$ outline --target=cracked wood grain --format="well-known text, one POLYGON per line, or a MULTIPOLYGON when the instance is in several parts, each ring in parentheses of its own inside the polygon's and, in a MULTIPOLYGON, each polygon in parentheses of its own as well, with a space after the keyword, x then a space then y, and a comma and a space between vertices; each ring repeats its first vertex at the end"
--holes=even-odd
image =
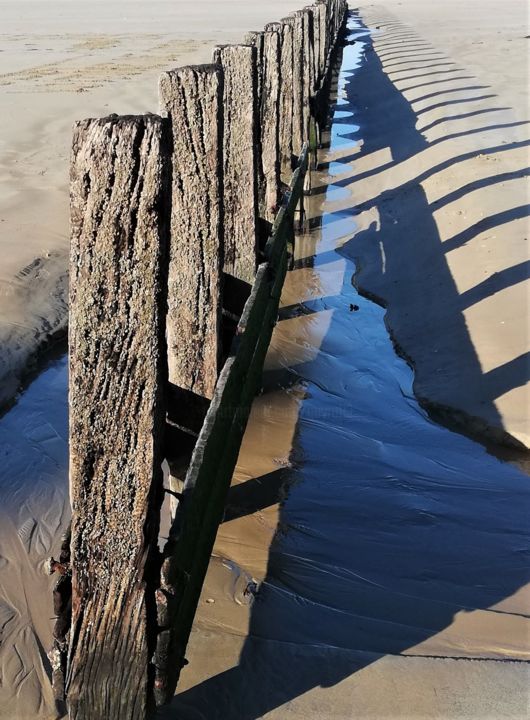
POLYGON ((164 416, 163 389, 167 376, 164 332, 168 234, 167 213, 169 147, 166 121, 156 116, 114 117, 82 121, 75 125, 71 171, 70 353, 70 476, 72 511, 72 623, 67 682, 68 700, 71 720, 144 720, 149 700, 148 665, 150 650, 149 598, 153 592, 153 571, 162 489, 162 443, 164 416))
POLYGON ((249 45, 227 45, 214 48, 213 61, 224 70, 224 131, 223 135, 224 219, 224 272, 252 284, 256 274, 258 251, 258 147, 256 141, 258 130, 257 59, 257 48, 249 45))
POLYGON ((261 145, 263 172, 264 176, 261 196, 262 202, 262 215, 267 221, 272 222, 277 211, 280 200, 280 169, 279 136, 280 88, 281 79, 280 70, 281 46, 281 36, 275 24, 275 28, 264 31, 263 48, 261 110, 261 145))
POLYGON ((221 302, 221 275, 223 263, 223 84, 222 69, 212 64, 180 68, 160 75, 160 105, 169 118, 173 138, 172 171, 172 196, 167 328, 169 379, 174 385, 206 398, 212 398, 219 370, 221 302))

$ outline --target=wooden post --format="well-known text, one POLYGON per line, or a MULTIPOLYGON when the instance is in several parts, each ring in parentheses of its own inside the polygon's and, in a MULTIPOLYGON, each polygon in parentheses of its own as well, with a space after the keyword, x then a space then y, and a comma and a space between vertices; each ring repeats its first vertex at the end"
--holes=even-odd
POLYGON ((223 148, 224 201, 224 272, 249 284, 253 283, 257 267, 258 247, 258 149, 256 143, 258 120, 256 48, 248 45, 227 45, 214 48, 213 61, 222 67, 224 75, 224 125, 223 148))
POLYGON ((327 2, 324 0, 320 0, 317 4, 320 26, 320 52, 319 67, 320 71, 319 76, 321 81, 323 79, 326 68, 330 44, 328 21, 329 10, 327 2))
POLYGON ((220 359, 221 281, 223 237, 222 205, 223 201, 222 159, 223 131, 223 88, 222 69, 213 65, 185 67, 162 74, 160 80, 160 99, 162 108, 169 118, 173 136, 171 232, 169 265, 167 326, 169 381, 180 388, 206 398, 212 398, 217 379, 220 359))
POLYGON ((292 121, 292 152, 297 159, 300 156, 305 139, 304 132, 304 101, 305 97, 304 80, 304 25, 302 16, 299 14, 294 14, 285 19, 283 22, 288 23, 292 30, 292 52, 293 56, 292 79, 293 100, 292 121))
POLYGON ((164 419, 163 389, 167 375, 165 345, 165 312, 164 308, 167 244, 167 212, 169 149, 166 122, 157 116, 113 117, 82 121, 75 125, 71 174, 70 355, 70 476, 72 511, 72 624, 67 686, 70 720, 144 720, 148 704, 148 668, 155 624, 149 606, 153 593, 159 512, 162 496, 162 446, 164 419))
POLYGON ((261 31, 251 31, 246 34, 244 38, 244 44, 252 46, 256 48, 257 79, 257 86, 258 106, 260 106, 262 93, 262 85, 263 75, 262 71, 263 65, 264 41, 264 33, 261 31))
POLYGON ((261 147, 264 178, 261 213, 263 218, 269 222, 273 222, 280 200, 280 176, 279 131, 280 81, 281 34, 276 28, 264 31, 262 78, 261 111, 261 147))
POLYGON ((306 9, 295 12, 296 16, 302 19, 303 37, 303 69, 302 73, 303 83, 303 102, 302 106, 303 120, 303 130, 302 135, 304 143, 309 138, 309 127, 311 112, 311 99, 314 84, 313 79, 313 49, 312 26, 312 14, 306 9))
POLYGON ((330 8, 330 21, 329 25, 330 39, 332 44, 334 44, 336 37, 337 26, 338 6, 337 0, 327 0, 330 8))
POLYGON ((286 183, 289 182, 292 172, 293 137, 294 86, 293 73, 294 69, 293 52, 293 28, 290 23, 283 21, 278 24, 281 37, 280 70, 281 83, 280 88, 279 123, 279 147, 281 166, 281 172, 286 183))
POLYGON ((328 11, 327 16, 328 14, 327 30, 329 41, 331 47, 334 43, 334 28, 335 4, 334 0, 326 0, 328 11))
POLYGON ((306 8, 311 15, 311 22, 313 30, 313 49, 312 56, 313 66, 312 68, 313 84, 312 92, 314 93, 318 88, 320 76, 320 21, 319 8, 316 4, 306 8))
POLYGON ((270 228, 270 224, 265 217, 264 208, 265 203, 264 196, 266 187, 262 147, 263 128, 262 117, 262 106, 264 71, 264 32, 260 31, 251 31, 245 35, 244 43, 256 48, 257 78, 257 123, 258 125, 256 137, 257 163, 258 187, 258 243, 260 251, 264 245, 268 236, 270 228))

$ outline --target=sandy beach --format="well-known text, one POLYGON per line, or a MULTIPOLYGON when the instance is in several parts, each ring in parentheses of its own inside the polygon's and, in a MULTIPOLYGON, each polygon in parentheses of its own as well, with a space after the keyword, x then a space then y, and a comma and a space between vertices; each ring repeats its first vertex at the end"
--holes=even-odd
MULTIPOLYGON (((529 601, 527 476, 487 454, 483 447, 434 423, 426 412, 495 441, 530 446, 528 378, 528 177, 527 20, 524 2, 476 0, 467 4, 388 0, 360 8, 343 62, 342 90, 328 149, 322 151, 310 211, 319 226, 299 244, 296 270, 287 277, 280 318, 266 362, 264 393, 255 402, 207 579, 181 685, 166 720, 348 719, 355 718, 528 719, 529 601), (397 349, 415 369, 396 356, 388 331, 397 349), (257 598, 245 590, 259 586, 257 598)), ((177 65, 209 61, 214 44, 240 41, 243 34, 302 6, 299 2, 151 2, 118 2, 0 1, 0 93, 3 123, 0 138, 0 406, 12 400, 41 348, 64 336, 67 318, 68 170, 72 123, 81 117, 158 111, 158 73, 177 65)), ((46 654, 51 639, 51 584, 42 571, 44 559, 56 551, 68 517, 66 362, 55 359, 0 421, 0 502, 0 719, 25 720, 55 717, 46 654)))

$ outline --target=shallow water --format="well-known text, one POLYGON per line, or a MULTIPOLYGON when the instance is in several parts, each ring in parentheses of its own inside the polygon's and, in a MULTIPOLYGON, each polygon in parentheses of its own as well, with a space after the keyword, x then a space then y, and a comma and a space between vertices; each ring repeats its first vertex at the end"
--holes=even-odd
MULTIPOLYGON (((430 421, 413 396, 413 372, 395 353, 384 323, 384 310, 358 294, 351 281, 355 272, 355 222, 351 212, 333 212, 336 190, 332 182, 321 176, 326 188, 321 227, 299 244, 299 268, 289 276, 284 296, 293 308, 297 298, 304 299, 292 318, 281 321, 276 340, 285 350, 284 364, 307 392, 299 410, 294 468, 289 479, 289 494, 282 511, 282 532, 271 551, 268 575, 261 592, 266 611, 256 612, 252 631, 259 636, 380 652, 403 652, 428 641, 452 623, 458 613, 479 613, 491 632, 498 614, 527 615, 528 604, 508 599, 528 583, 530 489, 527 476, 487 454, 483 447, 430 421)), ((504 624, 495 645, 484 645, 483 639, 463 630, 436 641, 438 652, 470 656, 528 657, 528 628, 526 621, 518 628, 523 634, 510 637, 504 624)), ((330 153, 348 143, 354 148, 359 139, 352 138, 352 124, 343 122, 345 107, 355 117, 355 106, 348 98, 348 86, 363 55, 362 36, 353 31, 358 43, 345 49, 339 84, 340 119, 332 125, 330 153)))
POLYGON ((10 719, 49 716, 54 707, 48 674, 49 666, 44 654, 50 647, 53 610, 51 588, 53 581, 43 573, 44 559, 57 551, 69 514, 68 489, 68 438, 67 361, 65 357, 51 363, 19 398, 17 404, 0 419, 0 661, 2 680, 0 684, 0 717, 10 719))
MULTIPOLYGON (((239 483, 231 494, 219 542, 226 560, 211 565, 236 578, 224 592, 242 612, 248 612, 242 579, 265 575, 245 628, 234 628, 231 610, 210 627, 203 657, 196 649, 194 663, 214 668, 200 684, 185 682, 189 688, 174 700, 180 718, 253 720, 281 706, 296 706, 297 699, 315 687, 332 687, 385 655, 528 660, 529 534, 530 489, 527 476, 487 454, 483 447, 432 422, 413 397, 413 372, 395 353, 384 322, 385 310, 358 294, 352 282, 355 271, 355 195, 349 211, 334 211, 334 204, 353 191, 332 184, 346 167, 337 154, 358 148, 363 132, 355 123, 356 105, 349 86, 363 57, 367 33, 350 21, 351 35, 358 42, 345 48, 329 149, 321 157, 330 167, 314 175, 317 192, 309 207, 315 228, 298 241, 296 269, 287 276, 280 316, 266 364, 263 395, 257 399, 237 471, 239 483), (239 658, 228 670, 216 670, 214 654, 228 636, 248 633, 239 658), (240 523, 250 516, 256 518, 261 534, 245 535, 240 523)), ((22 633, 35 631, 43 645, 49 632, 48 594, 32 607, 26 592, 48 591, 48 581, 37 574, 40 563, 56 541, 66 512, 67 472, 66 360, 48 367, 0 422, 0 445, 5 453, 0 480, 3 510, 10 520, 6 554, 0 569, 1 600, 7 608, 18 608, 22 618, 7 637, 9 643, 30 648, 22 633), (6 575, 6 571, 25 554, 31 574, 6 575)), ((30 688, 21 686, 28 698, 47 682, 40 669, 30 688)), ((37 654, 27 652, 25 663, 39 662, 37 654)), ((11 667, 11 676, 21 677, 19 668, 11 667)), ((200 626, 208 617, 201 611, 200 626)))
MULTIPOLYGON (((414 397, 412 369, 396 355, 385 325, 385 311, 355 290, 355 188, 334 187, 333 180, 351 165, 363 133, 355 123, 355 70, 363 60, 367 33, 350 20, 350 37, 358 42, 345 47, 329 148, 319 159, 329 167, 315 175, 316 192, 310 204, 313 230, 298 241, 296 267, 286 278, 280 315, 266 363, 265 389, 249 427, 250 439, 244 443, 231 504, 237 506, 220 530, 216 551, 247 567, 255 555, 255 535, 231 518, 253 513, 256 527, 263 523, 263 510, 277 502, 278 527, 270 548, 266 572, 250 616, 247 637, 234 665, 211 660, 207 648, 228 646, 227 638, 240 632, 241 622, 217 616, 211 607, 200 611, 198 627, 190 648, 190 674, 182 676, 187 689, 175 698, 172 717, 247 720, 264 717, 310 717, 319 718, 427 716, 427 709, 440 718, 436 701, 406 708, 394 706, 391 697, 407 684, 389 670, 390 692, 380 675, 372 686, 361 671, 386 656, 422 656, 432 662, 440 658, 529 660, 530 489, 527 475, 489 455, 482 446, 431 421, 414 397), (280 490, 260 503, 242 505, 238 514, 237 498, 244 495, 244 483, 275 486, 277 472, 261 475, 252 468, 252 458, 275 453, 281 435, 294 438, 287 469, 282 468, 280 490), (288 412, 274 411, 282 392, 284 399, 297 395, 288 412), (328 696, 323 691, 356 676, 359 680, 328 696), (351 194, 351 209, 336 211, 333 204, 344 201, 344 192, 351 194), (379 689, 387 694, 386 705, 373 700, 379 689)), ((457 693, 460 676, 470 682, 469 665, 444 677, 447 667, 429 667, 431 685, 442 694, 448 681, 457 693)), ((487 717, 471 692, 471 704, 453 717, 487 717)), ((422 693, 426 665, 406 667, 418 681, 411 694, 422 693)), ((521 692, 518 705, 522 716, 528 703, 521 692)), ((500 680, 489 675, 477 688, 500 680)), ((507 693, 513 695, 515 686, 507 682, 507 693)))

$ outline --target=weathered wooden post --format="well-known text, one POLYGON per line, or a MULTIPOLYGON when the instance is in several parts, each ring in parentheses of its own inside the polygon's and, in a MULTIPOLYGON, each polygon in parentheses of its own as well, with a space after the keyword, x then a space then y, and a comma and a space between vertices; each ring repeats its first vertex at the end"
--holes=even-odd
POLYGON ((314 93, 318 87, 320 75, 320 18, 318 5, 314 4, 306 8, 311 15, 313 32, 313 51, 312 55, 313 65, 312 71, 313 79, 313 85, 312 92, 314 93))
POLYGON ((180 68, 160 75, 159 91, 162 111, 168 117, 172 136, 172 170, 167 323, 169 390, 167 414, 168 428, 165 451, 170 470, 168 481, 171 494, 171 513, 175 514, 183 480, 194 444, 215 388, 221 359, 221 341, 223 242, 223 70, 215 64, 180 68))
POLYGON ((311 112, 311 98, 314 84, 313 79, 313 46, 312 17, 311 13, 304 9, 296 12, 295 15, 300 18, 302 22, 303 40, 303 56, 302 54, 303 66, 302 74, 303 82, 303 103, 302 107, 303 119, 303 134, 304 142, 309 136, 309 128, 311 112))
POLYGON ((258 210, 260 217, 260 227, 261 225, 261 214, 260 212, 262 204, 261 196, 264 185, 264 175, 261 142, 262 142, 261 119, 261 107, 263 87, 263 65, 264 43, 264 33, 261 31, 251 31, 246 34, 243 43, 256 48, 256 68, 257 90, 257 121, 258 127, 256 135, 256 144, 258 168, 258 210))
POLYGON ((159 512, 162 496, 162 444, 165 416, 163 390, 167 375, 165 344, 165 298, 169 146, 166 122, 157 116, 113 117, 82 121, 75 125, 71 174, 70 375, 70 477, 72 512, 72 620, 67 686, 70 720, 144 720, 149 702, 148 665, 153 646, 155 625, 152 613, 159 512))
POLYGON ((320 27, 320 56, 319 60, 320 80, 322 80, 325 72, 330 44, 330 37, 328 23, 328 19, 329 9, 326 0, 318 0, 317 5, 320 27))
POLYGON ((257 51, 255 47, 247 45, 225 45, 214 49, 213 62, 222 67, 224 78, 224 121, 223 144, 224 208, 224 273, 247 283, 253 284, 257 267, 258 249, 258 147, 256 141, 258 132, 257 51))
POLYGON ((252 46, 256 48, 257 81, 257 86, 258 106, 261 101, 263 76, 262 71, 263 65, 264 43, 264 33, 261 31, 249 31, 244 37, 243 44, 252 46))
MULTIPOLYGON (((305 143, 310 137, 312 125, 314 89, 315 84, 314 49, 313 14, 311 8, 305 8, 294 14, 301 19, 303 31, 303 63, 302 67, 303 91, 303 103, 302 107, 303 125, 303 129, 302 136, 305 143)), ((309 194, 311 190, 311 174, 307 173, 305 177, 305 193, 309 194)), ((303 223, 304 212, 302 208, 300 215, 303 223)))
POLYGON ((173 138, 171 210, 171 234, 169 260, 167 332, 168 348, 169 382, 200 397, 212 398, 219 370, 220 352, 219 332, 222 308, 221 295, 221 274, 223 262, 223 222, 222 135, 223 91, 222 70, 213 64, 180 68, 161 75, 159 88, 162 112, 169 118, 173 138))
POLYGON ((281 81, 280 70, 281 44, 280 31, 276 28, 264 31, 261 100, 261 147, 264 178, 261 213, 263 218, 272 223, 279 206, 280 196, 280 175, 279 130, 280 86, 281 81))
POLYGON ((303 42, 304 38, 303 31, 303 19, 298 15, 292 15, 281 21, 290 26, 291 30, 292 56, 292 72, 291 70, 292 88, 291 151, 296 159, 300 156, 305 139, 304 134, 304 122, 303 118, 304 92, 303 63, 303 53, 304 49, 303 42))
POLYGON ((336 0, 327 0, 327 4, 329 9, 328 26, 328 30, 331 44, 333 44, 335 40, 336 34, 336 28, 335 26, 337 14, 337 5, 336 0))
POLYGON ((289 182, 292 173, 294 105, 294 86, 293 73, 294 69, 293 48, 293 28, 290 23, 283 21, 277 24, 281 37, 280 70, 280 93, 279 116, 279 146, 282 181, 289 182))

